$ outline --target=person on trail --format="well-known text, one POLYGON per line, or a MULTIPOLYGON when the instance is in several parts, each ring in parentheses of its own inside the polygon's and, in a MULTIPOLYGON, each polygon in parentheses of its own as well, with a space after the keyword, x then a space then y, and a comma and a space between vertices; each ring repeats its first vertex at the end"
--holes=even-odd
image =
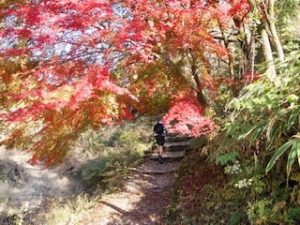
POLYGON ((163 163, 163 159, 162 156, 164 148, 165 140, 165 136, 167 132, 166 128, 162 121, 158 121, 154 126, 153 130, 155 139, 156 139, 157 145, 158 155, 158 159, 160 163, 163 163))

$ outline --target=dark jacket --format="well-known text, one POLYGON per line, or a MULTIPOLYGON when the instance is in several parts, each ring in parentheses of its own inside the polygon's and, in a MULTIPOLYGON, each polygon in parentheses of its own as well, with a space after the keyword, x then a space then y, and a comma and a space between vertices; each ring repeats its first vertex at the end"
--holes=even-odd
POLYGON ((165 127, 163 123, 159 122, 155 124, 153 130, 155 136, 158 135, 164 136, 166 133, 167 132, 165 127))

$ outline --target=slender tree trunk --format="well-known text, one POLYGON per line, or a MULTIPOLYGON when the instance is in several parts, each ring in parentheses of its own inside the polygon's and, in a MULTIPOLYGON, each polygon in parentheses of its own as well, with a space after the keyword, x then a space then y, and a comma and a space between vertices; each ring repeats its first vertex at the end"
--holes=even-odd
POLYGON ((272 38, 274 42, 277 52, 279 60, 282 62, 284 61, 285 57, 282 45, 278 35, 275 23, 275 17, 274 8, 275 0, 269 0, 268 3, 269 3, 268 6, 269 16, 268 20, 269 26, 272 36, 272 38))
POLYGON ((202 91, 203 87, 198 75, 196 67, 196 62, 192 62, 191 68, 192 72, 192 75, 196 84, 197 88, 197 98, 200 104, 205 107, 208 105, 207 101, 202 91))
POLYGON ((256 43, 255 36, 255 31, 252 25, 245 23, 244 25, 244 29, 243 31, 245 36, 243 45, 243 53, 244 57, 243 64, 243 73, 250 73, 253 77, 254 73, 255 59, 256 54, 255 49, 256 51, 255 44, 256 43))
POLYGON ((250 69, 252 78, 254 76, 255 66, 256 49, 256 45, 255 34, 256 33, 252 32, 251 41, 251 49, 250 60, 251 67, 250 69))
POLYGON ((277 85, 279 81, 277 76, 275 67, 274 60, 270 43, 268 35, 266 30, 264 29, 263 28, 261 32, 262 38, 262 42, 264 55, 266 60, 267 67, 266 72, 268 78, 277 85))
MULTIPOLYGON (((197 99, 200 104, 204 107, 208 106, 208 101, 202 91, 203 89, 203 85, 200 79, 199 74, 199 61, 200 61, 204 60, 201 55, 196 56, 194 52, 193 53, 191 49, 186 49, 185 53, 184 51, 184 56, 182 56, 180 70, 179 68, 179 73, 186 79, 190 82, 191 82, 192 87, 197 94, 197 99)), ((205 72, 206 74, 209 70, 209 66, 207 69, 205 66, 205 72)))
MULTIPOLYGON (((229 69, 228 67, 229 74, 231 78, 235 78, 234 69, 234 60, 231 54, 229 54, 228 65, 229 69)), ((219 21, 218 25, 219 23, 219 28, 221 33, 225 48, 229 51, 229 42, 227 37, 224 32, 224 30, 223 30, 221 25, 219 21)))
POLYGON ((274 42, 278 55, 279 60, 282 62, 284 61, 285 57, 282 45, 278 36, 276 28, 274 23, 272 21, 270 24, 270 31, 271 31, 274 42))

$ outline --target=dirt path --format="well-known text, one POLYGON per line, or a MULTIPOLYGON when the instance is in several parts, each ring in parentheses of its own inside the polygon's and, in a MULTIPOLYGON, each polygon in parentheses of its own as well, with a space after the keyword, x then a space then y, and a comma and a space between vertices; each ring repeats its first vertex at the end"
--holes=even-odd
MULTIPOLYGON (((84 225, 165 225, 166 210, 170 203, 172 189, 175 178, 175 173, 179 166, 179 162, 165 162, 163 165, 156 161, 147 160, 137 168, 133 169, 129 176, 124 180, 123 185, 118 192, 102 197, 85 215, 89 215, 77 224, 84 225)), ((13 150, 7 151, 0 148, 0 163, 1 171, 9 177, 9 182, 0 182, 0 212, 4 212, 17 209, 25 213, 34 213, 36 209, 41 209, 48 199, 63 197, 66 198, 74 192, 78 184, 64 176, 62 178, 58 169, 48 169, 32 166, 26 162, 31 158, 28 154, 13 150)))
POLYGON ((29 165, 28 161, 32 155, 21 151, 13 150, 5 150, 4 148, 0 148, 0 175, 5 177, 5 181, 0 179, 0 212, 9 212, 18 210, 24 212, 29 213, 43 206, 45 200, 53 198, 67 197, 73 193, 74 193, 77 186, 76 182, 66 177, 60 177, 59 168, 53 169, 47 169, 43 167, 29 165))
POLYGON ((170 202, 172 186, 175 179, 175 172, 179 166, 179 162, 168 162, 161 164, 155 161, 147 161, 139 167, 134 170, 126 180, 123 186, 119 192, 113 194, 107 195, 101 199, 93 209, 88 214, 90 216, 80 223, 82 224, 87 225, 164 225, 165 223, 166 209, 170 202))

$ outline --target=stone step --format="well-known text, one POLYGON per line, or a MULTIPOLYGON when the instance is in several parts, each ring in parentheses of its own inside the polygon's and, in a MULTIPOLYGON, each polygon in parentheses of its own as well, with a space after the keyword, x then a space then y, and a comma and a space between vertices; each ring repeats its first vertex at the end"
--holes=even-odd
POLYGON ((194 147, 194 144, 192 144, 189 142, 174 142, 170 143, 166 143, 165 146, 165 151, 174 151, 189 150, 194 147))
POLYGON ((173 142, 171 143, 176 142, 183 142, 191 140, 193 137, 185 136, 166 136, 166 142, 173 142))
MULTIPOLYGON (((166 142, 164 149, 166 151, 176 151, 187 150, 191 150, 198 146, 200 146, 200 147, 204 145, 206 140, 206 139, 201 137, 196 139, 191 139, 187 141, 177 142, 166 142)), ((155 151, 157 147, 156 148, 156 144, 153 145, 153 146, 144 152, 144 154, 149 154, 155 151)))
POLYGON ((170 137, 174 137, 183 136, 177 133, 167 133, 167 136, 170 137))
MULTIPOLYGON (((197 147, 203 147, 205 144, 207 140, 208 139, 204 136, 200 136, 202 137, 194 138, 188 137, 188 140, 182 139, 185 141, 170 142, 166 142, 165 147, 164 149, 165 153, 172 152, 189 151, 197 147)), ((153 144, 153 146, 144 152, 144 157, 151 157, 154 153, 156 149, 156 144, 153 144)))
POLYGON ((173 162, 161 164, 156 164, 158 163, 151 161, 153 160, 146 160, 144 163, 136 168, 130 168, 130 170, 132 170, 142 174, 146 174, 161 175, 176 172, 178 169, 180 165, 180 163, 178 162, 173 162))
POLYGON ((154 150, 150 149, 144 151, 144 155, 148 155, 154 152, 154 150))
MULTIPOLYGON (((167 161, 171 160, 174 161, 182 159, 185 155, 185 151, 179 151, 175 152, 165 152, 162 154, 162 158, 167 161)), ((153 153, 150 155, 150 159, 153 160, 158 160, 159 158, 159 157, 158 153, 153 153)))
MULTIPOLYGON (((169 143, 167 141, 164 147, 164 151, 174 151, 187 150, 191 149, 191 148, 193 144, 191 144, 188 142, 175 142, 169 143)), ((157 148, 157 146, 156 144, 152 144, 154 145, 148 149, 144 151, 144 155, 150 154, 154 152, 157 148)))
POLYGON ((158 174, 156 175, 164 174, 173 173, 177 171, 177 168, 169 168, 171 169, 160 170, 158 169, 154 170, 138 169, 130 169, 130 170, 144 174, 155 174, 153 175, 158 174))

